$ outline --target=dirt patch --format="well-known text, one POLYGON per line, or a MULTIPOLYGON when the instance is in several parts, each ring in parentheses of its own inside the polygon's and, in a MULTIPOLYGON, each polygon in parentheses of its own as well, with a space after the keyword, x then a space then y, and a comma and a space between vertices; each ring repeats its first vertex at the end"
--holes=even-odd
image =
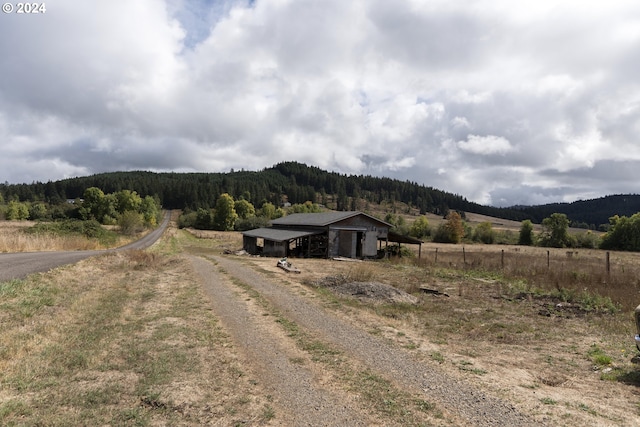
POLYGON ((328 276, 311 283, 312 286, 326 288, 337 294, 354 298, 371 303, 392 303, 415 304, 419 302, 418 298, 392 286, 378 282, 363 282, 345 281, 344 276, 328 276))

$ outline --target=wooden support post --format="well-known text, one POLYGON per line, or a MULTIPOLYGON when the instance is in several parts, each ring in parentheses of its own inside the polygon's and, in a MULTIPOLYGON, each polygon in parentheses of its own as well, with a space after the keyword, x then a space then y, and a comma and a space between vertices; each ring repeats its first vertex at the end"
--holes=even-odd
POLYGON ((550 267, 550 252, 551 251, 547 250, 547 266, 549 270, 550 267))
POLYGON ((501 268, 504 269, 504 249, 502 249, 501 254, 501 268))
POLYGON ((608 250, 606 253, 606 271, 608 277, 610 274, 610 253, 608 250))

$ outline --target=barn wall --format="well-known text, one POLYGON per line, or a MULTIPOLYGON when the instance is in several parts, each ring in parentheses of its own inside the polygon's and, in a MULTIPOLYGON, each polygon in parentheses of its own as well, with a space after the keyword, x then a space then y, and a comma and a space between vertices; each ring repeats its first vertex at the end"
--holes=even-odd
POLYGON ((367 217, 361 215, 346 219, 333 225, 339 226, 356 227, 365 227, 369 231, 376 231, 376 238, 386 239, 388 235, 388 227, 373 221, 367 217))
POLYGON ((250 254, 254 255, 258 254, 257 242, 257 238, 253 237, 243 236, 243 249, 250 254))
POLYGON ((363 257, 377 257, 377 244, 378 240, 377 239, 378 235, 377 231, 367 231, 365 234, 363 244, 363 257))
POLYGON ((287 242, 278 242, 267 240, 265 240, 264 243, 263 255, 273 257, 283 257, 287 256, 287 242))
POLYGON ((356 240, 357 232, 341 230, 338 233, 338 255, 343 257, 356 258, 356 240))

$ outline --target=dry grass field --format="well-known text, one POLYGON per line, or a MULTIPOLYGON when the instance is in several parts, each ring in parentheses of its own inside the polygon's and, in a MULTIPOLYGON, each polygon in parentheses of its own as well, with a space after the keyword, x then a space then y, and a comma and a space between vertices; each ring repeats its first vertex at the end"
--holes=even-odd
POLYGON ((131 236, 117 236, 110 244, 106 244, 97 239, 91 239, 81 235, 74 234, 58 235, 51 233, 28 234, 24 231, 37 223, 31 221, 0 221, 0 253, 15 252, 58 251, 91 250, 98 250, 121 246, 141 237, 142 234, 131 236))

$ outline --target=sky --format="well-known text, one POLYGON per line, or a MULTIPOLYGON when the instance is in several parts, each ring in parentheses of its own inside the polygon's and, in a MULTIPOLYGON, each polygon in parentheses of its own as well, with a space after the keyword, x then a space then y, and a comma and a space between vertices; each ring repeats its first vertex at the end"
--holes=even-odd
POLYGON ((111 171, 226 172, 232 170, 262 170, 284 161, 297 161, 339 173, 381 176, 411 181, 463 196, 471 201, 494 206, 532 205, 638 192, 640 164, 640 3, 636 0, 472 0, 92 0, 57 0, 46 2, 44 14, 0 13, 0 182, 19 183, 44 182, 111 171))

